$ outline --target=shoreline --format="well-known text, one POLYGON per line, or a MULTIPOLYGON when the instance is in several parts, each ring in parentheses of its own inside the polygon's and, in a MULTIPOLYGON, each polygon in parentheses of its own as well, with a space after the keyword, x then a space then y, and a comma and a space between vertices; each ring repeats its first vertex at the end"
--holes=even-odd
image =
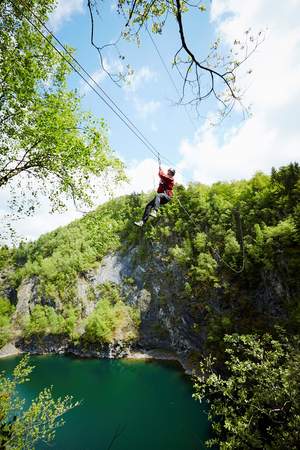
POLYGON ((143 350, 130 353, 122 359, 135 360, 164 360, 175 361, 179 363, 184 371, 188 375, 193 375, 193 368, 186 360, 175 353, 167 351, 156 349, 152 350, 143 350))
MULTIPOLYGON (((181 366, 184 371, 188 375, 192 375, 193 371, 192 369, 186 360, 175 353, 170 351, 160 349, 156 349, 148 350, 140 349, 142 350, 130 351, 125 355, 120 358, 108 358, 111 359, 140 360, 162 360, 177 361, 181 366)), ((32 355, 36 354, 45 355, 57 354, 71 355, 77 358, 87 358, 102 359, 106 359, 105 357, 101 357, 93 356, 90 354, 83 354, 79 355, 75 353, 68 351, 62 353, 58 352, 39 352, 41 353, 33 352, 27 352, 23 351, 16 347, 14 343, 7 343, 0 351, 0 358, 10 357, 28 353, 32 355)))
POLYGON ((21 350, 16 347, 14 343, 7 343, 1 348, 0 353, 0 358, 3 358, 12 356, 16 356, 23 353, 21 350))

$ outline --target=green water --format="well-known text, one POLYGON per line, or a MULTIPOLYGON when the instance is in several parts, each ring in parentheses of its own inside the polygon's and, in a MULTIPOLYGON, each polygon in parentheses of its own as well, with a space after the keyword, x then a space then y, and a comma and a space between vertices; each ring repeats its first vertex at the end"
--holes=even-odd
MULTIPOLYGON (((58 430, 54 444, 37 446, 38 449, 81 450, 199 450, 204 448, 203 442, 208 436, 208 421, 202 405, 192 399, 192 384, 176 363, 115 360, 92 360, 75 359, 64 356, 31 356, 31 363, 35 366, 30 382, 21 386, 20 391, 23 397, 29 402, 44 387, 53 385, 55 397, 69 394, 82 401, 81 405, 66 414, 64 427, 58 430)), ((0 360, 0 370, 11 371, 19 360, 19 356, 0 360)))

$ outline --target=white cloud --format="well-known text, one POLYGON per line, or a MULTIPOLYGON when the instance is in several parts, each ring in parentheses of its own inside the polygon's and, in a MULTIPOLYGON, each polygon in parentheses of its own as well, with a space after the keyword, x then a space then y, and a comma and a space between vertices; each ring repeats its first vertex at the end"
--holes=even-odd
POLYGON ((144 66, 139 69, 133 72, 127 79, 127 83, 124 87, 125 92, 127 93, 127 97, 134 106, 138 114, 142 118, 146 118, 150 115, 157 111, 161 106, 161 102, 153 100, 148 101, 143 99, 135 93, 141 88, 145 86, 143 85, 151 80, 153 82, 157 80, 157 75, 148 66, 144 66))
MULTIPOLYGON (((17 240, 34 240, 40 235, 65 225, 76 219, 82 217, 84 213, 88 212, 88 208, 76 206, 71 199, 64 199, 66 206, 66 211, 58 214, 58 212, 51 214, 51 205, 49 199, 43 192, 47 191, 47 185, 43 191, 39 180, 29 180, 27 174, 22 174, 11 181, 11 183, 0 190, 0 227, 3 231, 0 235, 0 245, 4 243, 10 243, 8 228, 10 222, 17 235, 17 240), (18 215, 25 215, 20 219, 16 219, 19 205, 26 206, 25 210, 18 215), (26 216, 26 211, 32 204, 32 199, 35 209, 32 216, 26 216), (10 205, 14 205, 13 212, 10 208, 10 205), (14 192, 18 195, 14 201, 14 192), (37 196, 32 197, 35 191, 37 196)), ((109 194, 105 187, 109 185, 106 179, 111 175, 108 173, 101 176, 103 177, 91 177, 91 183, 95 190, 96 194, 92 197, 96 205, 104 202, 109 198, 109 194)), ((51 183, 50 178, 48 183, 51 183)))
POLYGON ((74 208, 70 208, 67 213, 59 214, 51 214, 46 210, 43 209, 37 212, 34 216, 25 218, 18 221, 13 224, 13 225, 16 230, 18 235, 23 239, 31 241, 37 239, 40 235, 48 232, 65 225, 78 218, 82 217, 82 214, 78 213, 74 208))
POLYGON ((151 71, 150 67, 144 66, 139 69, 135 71, 128 77, 127 78, 127 83, 124 88, 127 92, 135 92, 141 87, 142 87, 145 82, 151 81, 155 81, 157 80, 157 76, 155 72, 151 71))
POLYGON ((135 97, 134 100, 134 105, 138 114, 143 118, 145 118, 157 111, 161 106, 161 102, 152 100, 148 101, 144 101, 137 97, 135 97))
POLYGON ((231 180, 239 178, 250 178, 258 169, 269 173, 272 166, 278 167, 287 163, 297 160, 299 153, 297 140, 292 136, 281 135, 281 130, 271 127, 269 127, 264 117, 259 114, 250 119, 239 128, 230 133, 221 143, 217 136, 214 129, 206 130, 199 133, 197 138, 193 142, 183 141, 181 144, 180 152, 183 158, 179 166, 181 170, 187 170, 191 171, 193 180, 198 180, 205 183, 211 183, 220 180, 231 180))
POLYGON ((84 10, 84 0, 58 0, 56 8, 50 16, 49 21, 49 26, 53 31, 57 31, 61 26, 64 21, 69 21, 74 14, 82 14, 84 10))
MULTIPOLYGON (((126 93, 132 99, 131 95, 137 91, 145 83, 152 80, 153 81, 157 79, 156 74, 150 70, 147 66, 144 66, 139 69, 131 74, 127 76, 126 83, 123 88, 126 93)), ((100 67, 99 69, 92 73, 92 77, 97 83, 101 83, 108 75, 108 73, 113 74, 125 74, 125 68, 121 61, 117 59, 111 59, 103 58, 103 67, 100 67)), ((81 81, 81 92, 85 93, 89 92, 91 88, 88 85, 81 81)))
MULTIPOLYGON (((105 59, 104 62, 103 62, 105 70, 104 70, 101 68, 100 68, 91 74, 91 76, 95 81, 95 82, 100 84, 105 78, 106 78, 107 74, 105 71, 106 69, 107 71, 109 67, 105 59)), ((80 90, 81 94, 85 94, 91 91, 91 87, 86 83, 82 80, 80 80, 80 90)), ((90 79, 89 82, 92 86, 93 84, 93 83, 90 79)))
MULTIPOLYGON (((109 61, 105 58, 103 58, 103 67, 101 67, 97 70, 91 74, 91 76, 95 81, 95 82, 100 84, 101 82, 105 80, 106 77, 108 77, 108 73, 112 74, 116 74, 123 73, 124 71, 124 67, 120 61, 115 59, 109 61)), ((91 91, 91 87, 86 83, 81 80, 80 81, 80 91, 83 95, 91 91)), ((93 86, 93 83, 90 79, 89 81, 93 86)))
POLYGON ((158 173, 157 161, 151 158, 147 158, 139 162, 135 161, 135 160, 130 163, 126 171, 127 175, 129 179, 129 183, 127 183, 117 189, 117 195, 122 195, 129 194, 133 192, 147 192, 155 189, 157 184, 157 171, 158 173))
POLYGON ((47 198, 41 198, 41 206, 37 208, 33 216, 27 217, 17 220, 11 220, 5 215, 9 213, 7 202, 10 196, 8 190, 2 190, 0 197, 0 222, 3 227, 4 235, 0 236, 0 245, 4 242, 10 243, 10 240, 6 228, 7 223, 10 222, 16 232, 18 240, 33 240, 42 234, 63 226, 82 216, 75 208, 73 204, 69 201, 68 211, 60 214, 59 213, 51 214, 49 213, 50 205, 47 198))
POLYGON ((254 30, 269 28, 265 41, 252 56, 247 65, 253 69, 252 81, 244 97, 245 104, 252 103, 253 116, 237 127, 230 128, 221 140, 219 136, 220 130, 203 128, 198 132, 193 141, 182 141, 180 149, 182 160, 179 167, 191 171, 193 179, 205 182, 213 182, 221 179, 226 180, 252 176, 258 170, 269 172, 272 166, 276 167, 299 159, 300 128, 297 121, 300 116, 300 49, 299 0, 288 0, 274 4, 273 0, 242 2, 238 0, 215 0, 212 4, 212 17, 224 41, 230 43, 249 27, 254 30))
MULTIPOLYGON (((158 172, 158 165, 157 160, 151 158, 147 158, 139 162, 133 160, 128 167, 126 172, 129 179, 129 183, 125 184, 117 190, 117 195, 122 195, 129 194, 133 192, 147 192, 152 191, 157 189, 159 181, 158 172)), ((177 174, 175 178, 175 183, 183 184, 184 182, 181 174, 177 174)), ((167 166, 162 165, 163 170, 167 170, 167 166)))

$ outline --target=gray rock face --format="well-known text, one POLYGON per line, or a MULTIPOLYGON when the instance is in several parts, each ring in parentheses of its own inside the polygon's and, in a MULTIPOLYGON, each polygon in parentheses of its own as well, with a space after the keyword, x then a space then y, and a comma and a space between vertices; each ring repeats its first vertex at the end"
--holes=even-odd
POLYGON ((138 307, 141 312, 142 315, 145 315, 148 311, 150 307, 151 303, 151 293, 145 289, 141 289, 137 294, 136 297, 136 301, 135 305, 138 307))
POLYGON ((99 267, 91 271, 86 274, 87 279, 95 286, 96 285, 107 283, 113 283, 119 285, 123 283, 125 279, 129 277, 134 279, 136 286, 140 289, 142 289, 144 282, 144 276, 146 269, 141 265, 135 263, 135 259, 137 251, 137 248, 131 248, 124 256, 119 253, 109 254, 104 257, 99 267))
POLYGON ((13 344, 15 343, 8 343, 1 348, 3 349, 0 349, 0 358, 10 356, 16 355, 20 353, 20 350, 13 344))
POLYGON ((91 286, 91 285, 84 277, 80 276, 79 276, 77 280, 77 302, 76 300, 77 305, 81 308, 82 314, 83 317, 87 317, 94 311, 96 304, 96 303, 92 301, 89 297, 89 290, 91 286))
POLYGON ((23 279, 17 291, 17 299, 15 315, 19 317, 23 317, 29 314, 35 305, 39 303, 44 306, 50 306, 59 310, 62 306, 59 299, 49 299, 45 297, 39 298, 38 291, 38 280, 35 276, 31 278, 23 279))
MULTIPOLYGON (((76 284, 76 293, 75 304, 80 308, 82 317, 86 318, 94 311, 97 302, 102 300, 95 293, 100 285, 104 283, 114 283, 120 286, 124 301, 129 305, 139 309, 141 316, 140 338, 135 347, 158 348, 173 350, 188 351, 189 343, 187 338, 183 338, 181 328, 186 326, 185 322, 178 320, 179 311, 171 304, 176 294, 176 283, 182 282, 178 274, 175 274, 177 282, 170 285, 166 280, 166 271, 163 263, 160 259, 160 249, 158 249, 158 258, 150 258, 143 262, 139 261, 136 248, 132 248, 124 255, 117 253, 106 255, 98 267, 78 276, 76 284)), ((41 341, 37 340, 27 344, 22 340, 18 344, 22 349, 37 353, 53 352, 58 353, 70 351, 80 354, 84 353, 80 347, 71 345, 65 338, 58 339, 54 336, 48 336, 41 341)), ((28 315, 38 300, 37 291, 38 280, 33 279, 23 281, 18 290, 18 300, 16 314, 28 315)), ((120 342, 100 349, 89 349, 89 354, 101 355, 107 357, 128 353, 128 344, 124 349, 123 344, 120 342)), ((84 331, 83 326, 76 331, 80 334, 84 331)))
POLYGON ((122 280, 121 272, 123 267, 122 262, 118 254, 110 254, 105 256, 102 261, 98 269, 95 270, 94 275, 94 284, 103 284, 109 282, 117 284, 121 284, 122 280))
POLYGON ((83 343, 73 344, 68 338, 68 336, 62 334, 56 335, 51 334, 40 337, 33 337, 28 341, 21 339, 16 343, 18 353, 21 348, 23 352, 27 352, 31 354, 47 354, 51 353, 58 354, 72 354, 79 357, 86 358, 91 357, 112 359, 125 357, 131 353, 131 345, 126 345, 122 342, 116 342, 109 344, 87 345, 83 343))
POLYGON ((16 310, 15 314, 19 316, 25 316, 29 314, 31 309, 35 303, 37 298, 36 293, 36 287, 35 278, 30 278, 32 279, 27 279, 23 280, 17 292, 18 301, 16 306, 16 310))

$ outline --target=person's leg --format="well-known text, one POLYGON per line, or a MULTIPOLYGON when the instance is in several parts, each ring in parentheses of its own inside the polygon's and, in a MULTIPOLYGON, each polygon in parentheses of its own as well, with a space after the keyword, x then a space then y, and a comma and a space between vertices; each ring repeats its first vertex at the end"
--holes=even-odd
POLYGON ((169 196, 164 193, 158 193, 155 198, 148 203, 145 208, 143 216, 142 221, 138 222, 134 222, 137 226, 141 227, 144 223, 145 224, 151 214, 154 217, 156 217, 156 213, 159 207, 164 204, 168 203, 171 199, 169 196))
POLYGON ((151 210, 155 205, 155 202, 156 198, 155 198, 149 202, 146 206, 144 212, 143 217, 142 219, 144 223, 148 220, 151 210))
POLYGON ((160 193, 156 195, 154 205, 154 209, 157 211, 161 204, 162 205, 168 203, 170 201, 170 197, 164 193, 160 193))

